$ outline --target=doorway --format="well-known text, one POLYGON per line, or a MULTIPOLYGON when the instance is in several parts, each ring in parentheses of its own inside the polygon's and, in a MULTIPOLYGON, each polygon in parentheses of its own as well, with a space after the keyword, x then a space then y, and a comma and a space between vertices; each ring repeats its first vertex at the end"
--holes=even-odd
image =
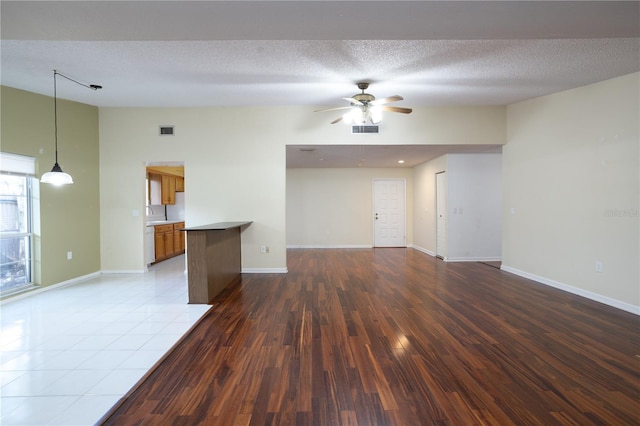
POLYGON ((373 206, 374 220, 374 247, 406 247, 406 220, 405 179, 373 179, 374 202, 373 206))
POLYGON ((446 172, 436 173, 436 257, 445 260, 447 255, 447 195, 446 172))
POLYGON ((185 253, 185 241, 184 232, 180 231, 185 225, 185 167, 183 161, 161 162, 145 162, 146 189, 145 200, 145 244, 144 255, 146 267, 150 265, 181 254, 185 253))

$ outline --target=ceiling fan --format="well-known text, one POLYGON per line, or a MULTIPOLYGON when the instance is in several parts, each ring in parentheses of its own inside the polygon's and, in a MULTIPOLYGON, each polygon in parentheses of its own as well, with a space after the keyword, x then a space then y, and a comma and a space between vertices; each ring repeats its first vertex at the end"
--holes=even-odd
POLYGON ((341 98, 350 102, 351 106, 322 109, 314 112, 322 112, 340 110, 349 110, 347 113, 331 122, 332 125, 345 119, 356 124, 364 124, 368 121, 374 124, 380 123, 382 116, 382 111, 387 111, 408 114, 412 112, 411 108, 396 107, 387 105, 389 103, 403 100, 403 97, 396 95, 381 99, 377 99, 372 95, 364 92, 369 87, 369 83, 361 82, 356 85, 363 92, 348 98, 341 98))

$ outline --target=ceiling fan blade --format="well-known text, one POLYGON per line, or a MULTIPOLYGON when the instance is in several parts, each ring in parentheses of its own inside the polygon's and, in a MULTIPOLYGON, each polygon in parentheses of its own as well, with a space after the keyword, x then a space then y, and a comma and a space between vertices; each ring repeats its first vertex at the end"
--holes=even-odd
POLYGON ((343 120, 344 116, 342 116, 332 121, 330 124, 335 124, 343 120))
POLYGON ((323 109, 313 111, 315 112, 322 112, 338 110, 350 109, 354 107, 352 106, 348 106, 344 107, 338 107, 323 109))
POLYGON ((412 112, 412 108, 407 108, 388 106, 384 105, 380 107, 383 111, 397 112, 400 113, 408 114, 412 112))
POLYGON ((398 95, 394 95, 386 98, 381 99, 377 99, 369 103, 372 105, 380 105, 393 102, 400 101, 404 99, 402 96, 398 95))
POLYGON ((364 104, 356 99, 352 98, 342 98, 342 99, 347 101, 351 103, 352 105, 356 105, 360 106, 364 105, 364 104))

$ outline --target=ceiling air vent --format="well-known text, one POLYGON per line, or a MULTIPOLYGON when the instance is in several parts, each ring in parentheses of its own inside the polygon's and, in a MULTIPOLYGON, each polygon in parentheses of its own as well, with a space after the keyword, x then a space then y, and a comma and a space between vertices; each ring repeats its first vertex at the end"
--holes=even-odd
POLYGON ((352 134, 375 134, 379 133, 379 126, 375 125, 355 125, 353 126, 352 127, 352 134))
POLYGON ((175 126, 171 126, 173 125, 169 126, 160 126, 160 135, 163 136, 171 135, 171 136, 175 134, 175 126))

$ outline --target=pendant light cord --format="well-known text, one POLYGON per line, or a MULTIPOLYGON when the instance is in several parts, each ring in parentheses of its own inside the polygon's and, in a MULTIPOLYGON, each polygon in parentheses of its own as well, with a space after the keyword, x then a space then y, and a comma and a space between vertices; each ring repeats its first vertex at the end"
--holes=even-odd
POLYGON ((55 163, 57 166, 58 162, 58 134, 57 111, 57 98, 56 75, 59 75, 58 74, 56 70, 54 70, 54 118, 55 134, 54 132, 55 138, 55 163))
POLYGON ((40 182, 56 185, 62 185, 73 184, 73 178, 62 170, 58 163, 58 129, 57 106, 57 76, 59 75, 79 85, 94 90, 100 89, 103 87, 96 85, 89 85, 79 82, 60 73, 53 69, 54 87, 54 132, 55 154, 55 162, 53 167, 50 172, 44 173, 41 177, 40 182))
POLYGON ((86 84, 78 81, 63 74, 58 72, 54 68, 54 115, 55 137, 55 164, 58 165, 58 134, 57 111, 57 81, 56 77, 60 76, 64 78, 77 84, 95 91, 102 88, 102 86, 93 84, 86 84))
POLYGON ((99 89, 102 89, 102 86, 93 84, 87 84, 83 83, 65 75, 54 70, 54 84, 55 82, 55 75, 58 75, 66 79, 82 86, 90 89, 95 91, 99 89))

